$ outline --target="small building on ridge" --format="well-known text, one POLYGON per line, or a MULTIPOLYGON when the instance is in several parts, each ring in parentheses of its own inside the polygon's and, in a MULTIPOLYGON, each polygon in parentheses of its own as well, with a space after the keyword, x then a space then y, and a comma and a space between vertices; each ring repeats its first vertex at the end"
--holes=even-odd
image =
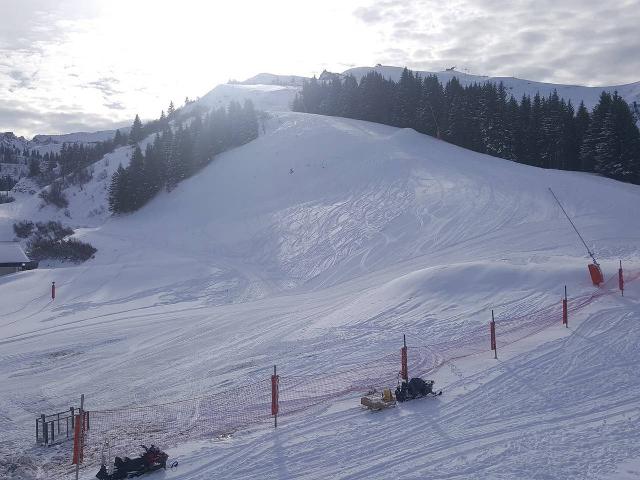
POLYGON ((0 241, 0 276, 25 270, 37 269, 38 265, 38 262, 30 260, 22 248, 19 242, 7 241, 0 241))

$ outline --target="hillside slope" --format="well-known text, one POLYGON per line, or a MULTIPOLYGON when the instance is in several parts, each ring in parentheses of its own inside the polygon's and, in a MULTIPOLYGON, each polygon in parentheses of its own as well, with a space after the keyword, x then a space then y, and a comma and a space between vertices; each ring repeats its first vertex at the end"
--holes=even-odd
MULTIPOLYGON (((64 475, 65 448, 53 454, 31 447, 34 416, 74 404, 79 393, 85 393, 90 410, 186 399, 269 378, 271 365, 277 364, 282 375, 326 376, 366 361, 374 370, 380 357, 396 354, 403 332, 412 345, 432 345, 464 337, 487 323, 492 308, 507 321, 509 311, 524 314, 557 303, 565 283, 574 297, 594 292, 586 274, 586 255, 546 188, 555 189, 610 276, 621 258, 631 271, 640 268, 640 221, 634 208, 640 201, 640 188, 591 175, 539 169, 477 154, 411 131, 353 120, 294 113, 274 113, 260 139, 220 156, 201 173, 181 183, 171 194, 162 193, 137 213, 120 217, 100 216, 78 234, 99 248, 96 258, 82 265, 38 270, 0 278, 0 292, 7 301, 0 304, 0 384, 10 387, 0 390, 0 427, 6 435, 0 454, 26 450, 38 465, 47 462, 48 478, 64 475), (48 296, 50 282, 55 280, 59 291, 53 303, 48 296)), ((211 443, 182 443, 169 450, 182 464, 166 478, 314 478, 327 475, 365 479, 373 474, 442 478, 532 478, 601 478, 621 461, 640 454, 627 440, 638 435, 636 399, 640 396, 640 385, 628 368, 638 361, 638 288, 631 282, 628 297, 605 297, 573 317, 570 332, 551 330, 507 349, 498 365, 473 356, 436 371, 437 383, 451 386, 435 402, 417 402, 378 416, 362 413, 353 394, 282 419, 276 434, 263 424, 211 443), (611 382, 612 395, 598 393, 611 382)), ((17 206, 0 206, 0 224, 9 231, 17 206)), ((173 432, 159 433, 153 439, 174 445, 173 432)), ((110 163, 127 158, 127 149, 120 149, 110 163)), ((86 200, 73 198, 71 209, 80 209, 86 200)))

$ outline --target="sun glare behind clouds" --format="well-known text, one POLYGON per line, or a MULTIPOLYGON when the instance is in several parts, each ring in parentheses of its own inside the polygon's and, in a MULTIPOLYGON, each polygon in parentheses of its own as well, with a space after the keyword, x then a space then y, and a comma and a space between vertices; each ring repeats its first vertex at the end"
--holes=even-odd
POLYGON ((591 85, 616 85, 638 81, 638 21, 640 0, 605 2, 598 0, 521 0, 510 2, 499 0, 367 0, 279 1, 249 0, 225 1, 180 0, 0 0, 0 131, 9 130, 28 136, 38 133, 61 133, 129 124, 137 112, 144 118, 155 118, 171 99, 178 105, 185 99, 203 95, 216 85, 232 78, 241 80, 262 72, 290 75, 312 75, 327 69, 340 72, 350 67, 381 63, 435 72, 456 65, 459 70, 482 75, 511 76, 546 82, 591 85))
MULTIPOLYGON (((171 99, 179 105, 187 95, 192 98, 204 94, 216 85, 232 78, 240 80, 264 71, 275 73, 311 75, 325 68, 342 70, 358 63, 373 61, 369 53, 375 34, 352 15, 354 6, 335 0, 322 2, 320 6, 297 1, 262 2, 256 1, 217 2, 186 0, 180 2, 136 1, 93 1, 83 18, 64 19, 64 8, 72 8, 72 1, 39 13, 41 24, 53 21, 59 34, 50 41, 40 41, 29 62, 27 75, 38 76, 38 88, 21 88, 21 101, 43 113, 55 114, 61 110, 75 112, 77 119, 87 114, 95 128, 107 127, 116 122, 128 123, 136 112, 147 118, 156 117, 171 99)), ((14 125, 18 133, 30 135, 36 131, 20 130, 14 125)), ((9 124, 0 125, 0 129, 11 129, 9 124)), ((35 127, 47 128, 44 121, 35 127)), ((71 124, 70 129, 82 126, 71 124)))

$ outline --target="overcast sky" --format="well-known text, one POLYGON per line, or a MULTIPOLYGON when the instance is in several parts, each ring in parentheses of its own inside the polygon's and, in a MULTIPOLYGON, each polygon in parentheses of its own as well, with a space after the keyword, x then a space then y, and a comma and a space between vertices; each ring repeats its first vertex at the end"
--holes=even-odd
POLYGON ((382 63, 434 71, 456 65, 458 70, 476 74, 512 76, 547 82, 608 85, 640 81, 640 0, 321 0, 234 1, 192 0, 0 0, 0 129, 29 137, 37 133, 60 133, 111 128, 115 125, 129 124, 137 112, 144 118, 157 117, 172 99, 180 105, 186 96, 197 97, 231 78, 242 79, 261 72, 308 75, 327 70, 342 71, 350 67, 382 63))

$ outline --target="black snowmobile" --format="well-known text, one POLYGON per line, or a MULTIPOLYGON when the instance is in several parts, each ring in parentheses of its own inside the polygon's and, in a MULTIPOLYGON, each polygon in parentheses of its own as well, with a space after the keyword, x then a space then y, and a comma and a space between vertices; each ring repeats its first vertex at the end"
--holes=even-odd
POLYGON ((437 392, 433 390, 434 380, 424 380, 418 377, 414 377, 408 382, 403 382, 395 389, 395 397, 398 402, 402 402, 418 398, 429 396, 437 396, 442 394, 441 390, 437 392))
POLYGON ((132 459, 126 457, 123 459, 119 457, 115 457, 113 473, 109 474, 106 465, 102 465, 100 470, 95 476, 100 480, 117 480, 131 478, 139 476, 161 469, 166 469, 166 464, 168 459, 168 455, 152 444, 148 449, 145 445, 141 445, 145 452, 138 458, 132 459))

